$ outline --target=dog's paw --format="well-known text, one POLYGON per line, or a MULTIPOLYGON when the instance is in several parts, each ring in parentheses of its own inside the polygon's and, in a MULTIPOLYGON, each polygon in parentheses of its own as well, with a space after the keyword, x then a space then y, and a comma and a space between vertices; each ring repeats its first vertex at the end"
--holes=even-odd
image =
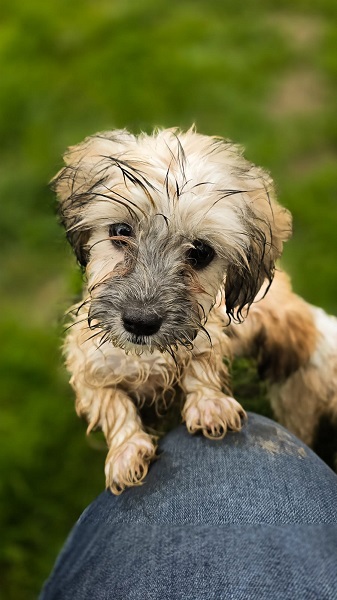
POLYGON ((194 433, 201 429, 206 437, 213 439, 222 439, 225 435, 227 430, 238 431, 242 428, 242 423, 246 418, 246 413, 239 403, 233 398, 225 395, 220 392, 216 394, 212 393, 204 396, 199 393, 192 393, 188 394, 182 415, 189 433, 194 433))
POLYGON ((137 432, 116 448, 112 448, 108 453, 105 464, 106 486, 116 495, 121 493, 125 488, 141 484, 148 471, 149 463, 155 457, 156 449, 152 437, 144 432, 137 432))

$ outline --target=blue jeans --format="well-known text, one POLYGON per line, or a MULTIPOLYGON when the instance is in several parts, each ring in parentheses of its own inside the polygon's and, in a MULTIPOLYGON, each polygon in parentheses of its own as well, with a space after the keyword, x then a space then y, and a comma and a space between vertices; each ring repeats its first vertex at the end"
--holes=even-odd
POLYGON ((127 490, 119 497, 105 491, 87 508, 75 526, 40 596, 40 600, 158 600, 166 599, 204 600, 337 600, 337 476, 310 449, 279 425, 261 416, 250 414, 248 423, 240 433, 228 433, 223 441, 211 441, 200 435, 190 436, 183 425, 169 433, 160 443, 160 458, 152 464, 144 485, 127 490))

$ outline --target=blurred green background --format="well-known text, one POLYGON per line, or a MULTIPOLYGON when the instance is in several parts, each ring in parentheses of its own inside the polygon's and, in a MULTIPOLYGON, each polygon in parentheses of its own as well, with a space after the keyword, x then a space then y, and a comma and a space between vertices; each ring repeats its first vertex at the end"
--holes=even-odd
MULTIPOLYGON (((272 171, 281 200, 294 214, 294 237, 285 250, 283 264, 292 275, 295 291, 329 311, 337 314, 336 232, 337 220, 337 128, 336 109, 337 63, 337 6, 335 0, 322 0, 310 3, 300 0, 248 0, 236 3, 231 0, 47 0, 2 0, 0 18, 0 105, 1 151, 0 170, 1 294, 0 298, 1 442, 0 468, 1 598, 17 600, 35 598, 69 529, 84 508, 104 487, 103 473, 104 451, 95 437, 86 441, 84 424, 76 417, 60 351, 63 313, 79 289, 79 277, 74 260, 55 217, 53 197, 46 184, 61 166, 61 156, 66 147, 97 131, 117 127, 150 131, 155 125, 188 127, 195 121, 200 132, 226 136, 246 146, 246 157, 272 171)), ((250 389, 246 370, 242 388, 250 399, 250 389)), ((266 410, 263 402, 255 410, 266 410)))

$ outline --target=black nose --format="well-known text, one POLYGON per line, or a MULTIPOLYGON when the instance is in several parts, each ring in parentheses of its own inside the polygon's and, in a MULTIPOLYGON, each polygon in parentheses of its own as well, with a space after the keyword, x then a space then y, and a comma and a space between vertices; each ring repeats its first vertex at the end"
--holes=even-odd
POLYGON ((122 317, 123 322, 125 330, 138 336, 147 336, 151 335, 155 333, 159 330, 163 320, 161 317, 156 314, 152 313, 147 313, 138 309, 129 308, 124 310, 122 317))

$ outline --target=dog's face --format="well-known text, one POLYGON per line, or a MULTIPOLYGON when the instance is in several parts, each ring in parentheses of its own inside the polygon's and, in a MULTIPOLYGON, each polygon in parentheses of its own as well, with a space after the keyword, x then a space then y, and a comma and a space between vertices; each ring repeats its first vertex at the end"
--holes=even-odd
POLYGON ((160 130, 149 136, 142 134, 136 137, 123 130, 94 135, 69 151, 65 157, 66 166, 53 180, 60 202, 61 218, 79 261, 86 270, 89 294, 89 326, 102 332, 102 339, 110 340, 115 346, 140 353, 144 348, 172 352, 180 345, 191 348, 196 335, 202 328, 219 292, 224 290, 227 314, 240 319, 243 309, 250 305, 265 280, 272 281, 275 260, 281 255, 283 241, 289 237, 291 226, 289 213, 278 205, 274 198, 272 183, 268 175, 244 159, 240 148, 224 140, 200 135, 192 129, 185 133, 174 130, 160 130))

